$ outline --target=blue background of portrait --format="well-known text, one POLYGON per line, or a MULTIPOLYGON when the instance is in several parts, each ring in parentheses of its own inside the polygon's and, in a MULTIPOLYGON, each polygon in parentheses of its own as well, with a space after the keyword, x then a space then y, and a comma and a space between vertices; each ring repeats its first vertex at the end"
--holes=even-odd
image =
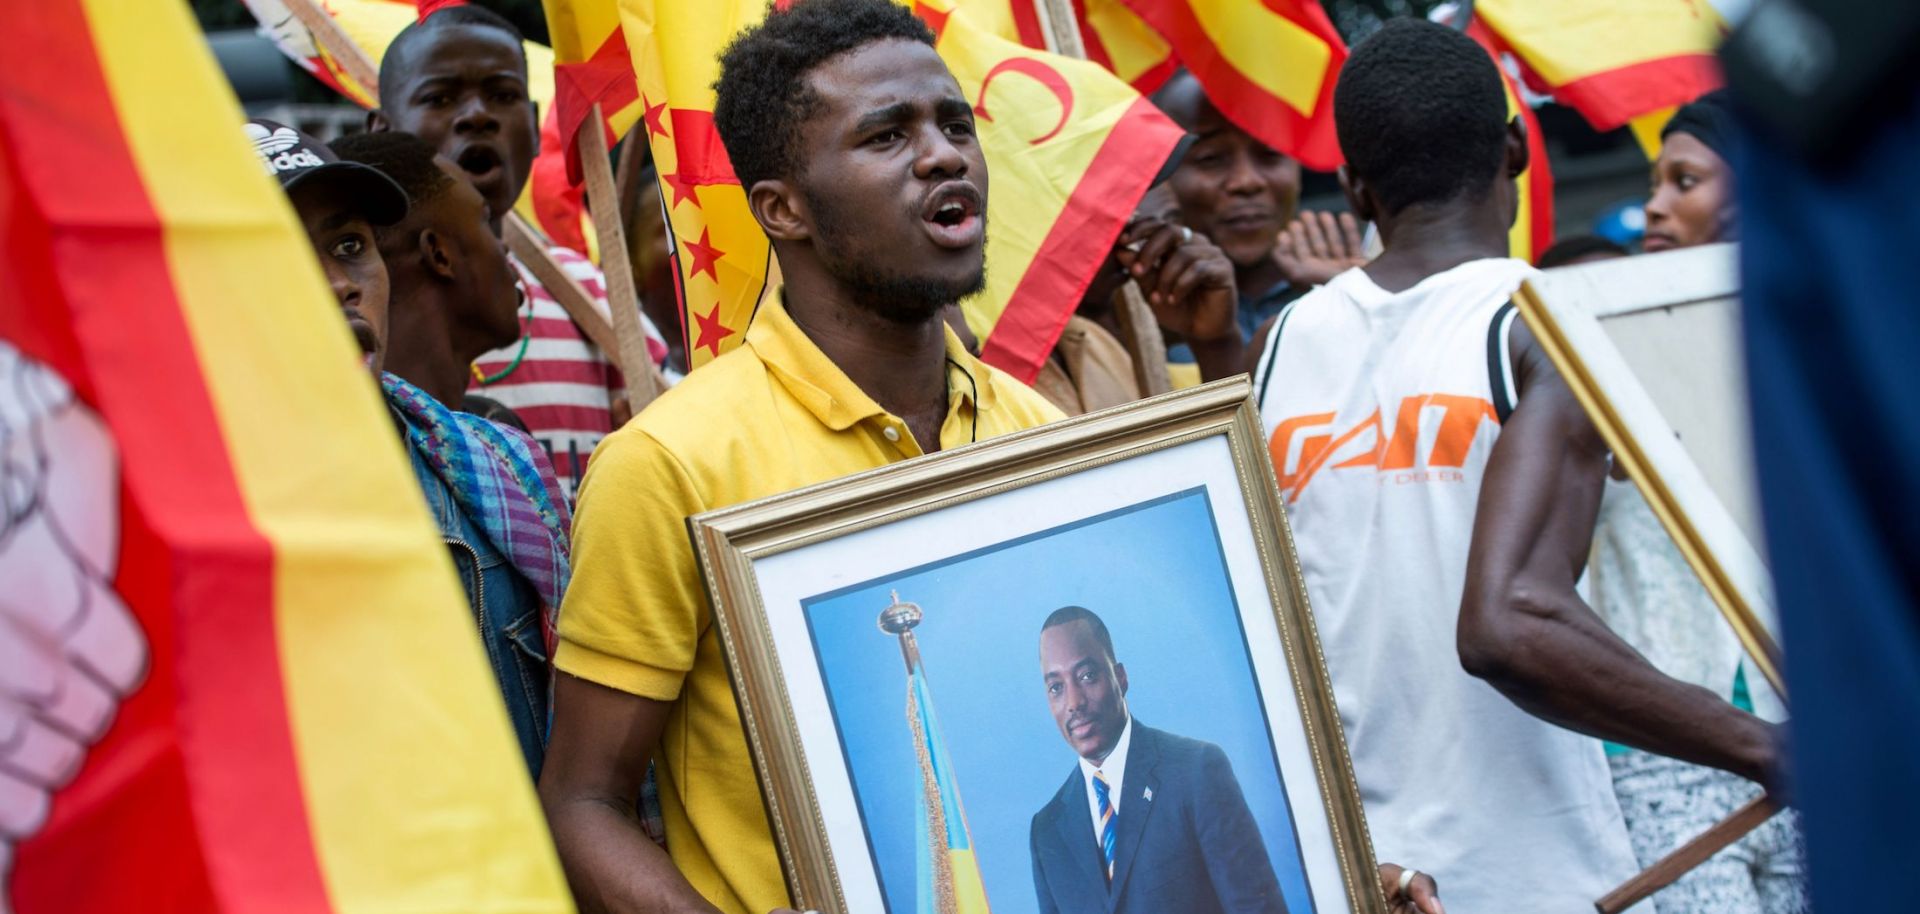
POLYGON ((1224 750, 1257 821, 1291 913, 1314 911, 1206 491, 1194 489, 1040 534, 809 599, 804 608, 891 914, 911 914, 915 903, 915 799, 919 776, 906 715, 906 674, 897 640, 878 629, 876 620, 895 590, 927 614, 915 633, 991 906, 997 914, 1036 911, 1029 846, 1031 817, 1053 797, 1077 762, 1050 715, 1039 672, 1038 635, 1045 617, 1063 604, 1085 605, 1105 620, 1129 677, 1128 705, 1135 719, 1148 726, 1217 744, 1224 750))

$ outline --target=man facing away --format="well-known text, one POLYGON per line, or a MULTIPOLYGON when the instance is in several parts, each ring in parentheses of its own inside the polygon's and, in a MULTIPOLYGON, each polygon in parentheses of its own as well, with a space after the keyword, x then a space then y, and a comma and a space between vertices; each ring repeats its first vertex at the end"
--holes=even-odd
MULTIPOLYGON (((462 170, 484 199, 495 236, 526 185, 538 147, 536 111, 527 91, 527 68, 521 36, 507 20, 479 6, 445 7, 397 34, 380 63, 380 107, 368 114, 368 130, 408 132, 419 136, 462 170)), ((471 389, 514 410, 548 451, 564 487, 571 493, 591 451, 614 426, 613 400, 620 398, 625 384, 606 354, 588 340, 561 305, 525 265, 510 257, 527 294, 516 333, 472 363, 471 389)), ((554 246, 553 259, 587 291, 601 314, 610 314, 602 274, 584 255, 554 246)), ((667 350, 648 320, 649 349, 657 363, 667 350)))
POLYGON ((1255 369, 1256 388, 1376 847, 1383 857, 1417 860, 1437 872, 1458 910, 1580 914, 1636 869, 1600 745, 1588 733, 1759 778, 1772 759, 1772 729, 1712 694, 1661 675, 1615 636, 1575 594, 1606 473, 1605 444, 1507 301, 1532 268, 1505 257, 1507 232, 1517 209, 1512 180, 1526 166, 1527 146, 1518 121, 1508 121, 1499 74, 1473 41, 1441 25, 1397 19, 1353 49, 1335 92, 1336 123, 1347 164, 1340 173, 1351 206, 1380 228, 1387 252, 1364 267, 1348 270, 1281 312, 1255 369))
POLYGON ((412 203, 405 217, 377 231, 377 241, 392 291, 383 351, 382 389, 408 446, 410 461, 465 588, 529 772, 538 777, 548 705, 545 630, 569 580, 568 509, 542 448, 521 432, 457 410, 471 358, 513 336, 518 293, 502 247, 486 226, 486 204, 457 167, 410 134, 386 133, 348 137, 335 144, 343 158, 377 168, 403 188, 412 203))
POLYGON ((1076 605, 1055 610, 1042 625, 1039 653, 1044 686, 1052 716, 1079 761, 1051 801, 1032 817, 1030 845, 1038 907, 1044 914, 1113 914, 1178 911, 1188 914, 1283 914, 1287 909, 1256 822, 1224 752, 1218 746, 1150 728, 1133 719, 1126 704, 1128 682, 1125 667, 1116 660, 1110 631, 1096 613, 1076 605))

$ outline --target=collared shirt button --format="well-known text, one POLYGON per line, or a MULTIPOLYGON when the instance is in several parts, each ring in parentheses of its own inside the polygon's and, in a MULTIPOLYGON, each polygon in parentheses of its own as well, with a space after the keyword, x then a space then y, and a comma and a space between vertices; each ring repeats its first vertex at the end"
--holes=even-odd
POLYGON ((891 442, 898 442, 900 439, 900 433, 897 428, 890 425, 883 428, 883 435, 891 442))

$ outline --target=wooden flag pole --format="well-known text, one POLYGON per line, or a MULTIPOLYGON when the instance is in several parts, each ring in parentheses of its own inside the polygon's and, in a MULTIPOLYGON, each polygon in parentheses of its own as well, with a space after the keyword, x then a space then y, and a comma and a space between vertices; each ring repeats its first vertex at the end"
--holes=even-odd
POLYGON ((1781 808, 1766 796, 1760 796, 1742 807, 1729 817, 1675 850, 1595 902, 1595 910, 1601 914, 1619 914, 1674 882, 1772 817, 1781 808))
MULTIPOLYGON (((1155 317, 1136 283, 1130 278, 1115 295, 1113 304, 1122 330, 1122 343, 1130 350, 1137 380, 1144 396, 1168 392, 1172 386, 1167 371, 1165 341, 1155 317)), ((1071 0, 1033 0, 1050 52, 1085 60, 1087 55, 1071 0)))
POLYGON ((348 77, 358 83, 368 97, 377 98, 378 84, 378 65, 348 36, 333 17, 318 5, 317 0, 285 0, 285 4, 291 14, 302 23, 324 51, 337 62, 348 77))
POLYGON ((604 135, 604 121, 598 101, 577 132, 579 155, 586 178, 588 206, 593 216, 617 344, 618 361, 625 377, 630 408, 636 414, 660 393, 639 312, 639 301, 620 212, 619 196, 604 135))

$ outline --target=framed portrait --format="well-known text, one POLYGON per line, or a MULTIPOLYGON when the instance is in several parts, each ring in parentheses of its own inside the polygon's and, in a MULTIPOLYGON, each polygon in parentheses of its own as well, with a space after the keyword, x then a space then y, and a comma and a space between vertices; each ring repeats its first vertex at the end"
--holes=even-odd
POLYGON ((1736 248, 1727 243, 1549 270, 1514 296, 1520 312, 1660 521, 1699 577, 1763 675, 1783 697, 1769 575, 1759 544, 1763 542, 1753 464, 1746 379, 1740 333, 1736 248))
POLYGON ((1296 914, 1383 914, 1386 910, 1341 727, 1248 382, 1243 378, 1190 389, 690 519, 782 863, 796 906, 829 912, 1286 911, 1296 914))

